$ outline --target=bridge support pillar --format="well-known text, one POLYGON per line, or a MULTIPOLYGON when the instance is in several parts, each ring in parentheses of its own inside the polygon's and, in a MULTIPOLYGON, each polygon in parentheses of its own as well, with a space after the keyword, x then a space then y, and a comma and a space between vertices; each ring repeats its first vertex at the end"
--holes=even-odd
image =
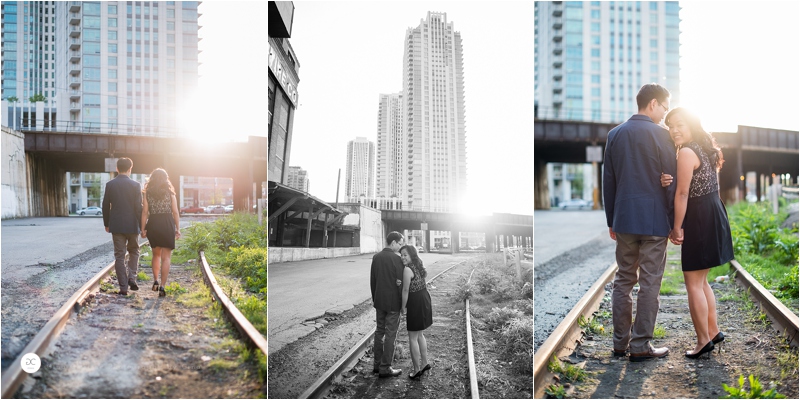
POLYGON ((66 172, 64 169, 56 167, 48 160, 26 152, 26 160, 30 207, 29 208, 29 216, 36 217, 69 216, 67 193, 66 172))
POLYGON ((547 176, 546 162, 540 158, 538 159, 534 158, 534 209, 549 209, 550 207, 547 176))
POLYGON ((451 230, 451 249, 453 255, 459 251, 460 243, 459 231, 457 230, 451 230))
POLYGON ((252 214, 252 209, 253 201, 252 197, 254 189, 253 173, 251 165, 242 165, 242 168, 237 168, 238 172, 233 178, 233 192, 234 210, 239 211, 245 211, 252 214))

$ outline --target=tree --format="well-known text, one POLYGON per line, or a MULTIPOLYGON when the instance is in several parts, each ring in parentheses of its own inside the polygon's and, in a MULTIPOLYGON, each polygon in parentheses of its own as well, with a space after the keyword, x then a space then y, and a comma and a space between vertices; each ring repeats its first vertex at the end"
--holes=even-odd
POLYGON ((15 103, 19 101, 19 99, 15 96, 11 96, 7 98, 7 100, 8 102, 15 103))
POLYGON ((47 99, 43 94, 42 96, 41 92, 30 97, 29 100, 32 103, 40 102, 45 102, 48 100, 47 99))

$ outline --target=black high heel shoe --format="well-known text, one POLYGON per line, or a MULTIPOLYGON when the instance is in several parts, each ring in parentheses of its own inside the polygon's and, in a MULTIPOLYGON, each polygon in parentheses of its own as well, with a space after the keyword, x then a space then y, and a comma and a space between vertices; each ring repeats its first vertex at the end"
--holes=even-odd
POLYGON ((153 291, 158 291, 159 289, 159 283, 156 279, 156 281, 154 281, 152 288, 153 291))
POLYGON ((703 348, 696 353, 691 353, 687 352, 685 353, 685 357, 692 359, 696 359, 700 357, 701 355, 705 353, 709 353, 709 359, 710 357, 710 352, 714 350, 714 343, 710 340, 703 348))
POLYGON ((723 345, 720 343, 724 341, 725 337, 724 333, 720 331, 712 340, 712 341, 715 345, 719 344, 719 348, 718 353, 722 353, 721 352, 723 345))

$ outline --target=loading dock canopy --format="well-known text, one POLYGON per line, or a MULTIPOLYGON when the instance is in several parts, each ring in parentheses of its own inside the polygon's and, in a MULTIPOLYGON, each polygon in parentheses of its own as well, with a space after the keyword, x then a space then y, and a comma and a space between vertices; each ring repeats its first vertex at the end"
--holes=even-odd
MULTIPOLYGON (((307 193, 273 181, 268 181, 268 195, 269 225, 275 223, 278 231, 282 233, 287 228, 299 228, 305 230, 305 237, 303 241, 306 246, 309 242, 312 230, 322 230, 326 236, 328 230, 338 231, 347 230, 343 225, 343 219, 349 214, 307 193)), ((281 238, 278 243, 283 243, 281 238)))

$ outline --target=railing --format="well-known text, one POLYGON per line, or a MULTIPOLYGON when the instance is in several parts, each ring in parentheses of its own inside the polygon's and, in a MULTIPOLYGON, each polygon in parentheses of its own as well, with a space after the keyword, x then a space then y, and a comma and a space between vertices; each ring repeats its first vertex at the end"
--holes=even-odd
POLYGON ((121 135, 133 134, 163 137, 173 137, 177 136, 178 132, 177 128, 149 125, 145 125, 93 122, 62 120, 20 118, 17 119, 18 125, 11 121, 11 128, 20 131, 34 131, 68 133, 94 133, 114 135, 123 134, 121 135), (44 125, 37 125, 40 121, 44 125))

